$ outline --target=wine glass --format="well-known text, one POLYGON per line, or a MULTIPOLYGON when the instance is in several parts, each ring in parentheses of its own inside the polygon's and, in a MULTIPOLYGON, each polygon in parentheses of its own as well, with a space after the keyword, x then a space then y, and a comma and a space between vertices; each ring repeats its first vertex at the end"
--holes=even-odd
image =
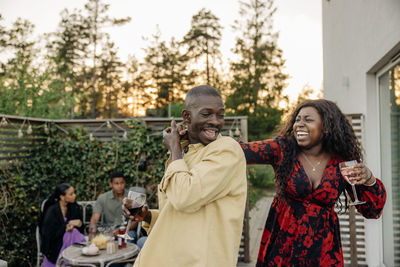
MULTIPOLYGON (((134 215, 140 211, 145 203, 146 203, 146 194, 145 194, 130 190, 124 204, 129 211, 131 215, 134 215)), ((124 240, 131 240, 135 239, 131 237, 128 234, 129 228, 130 230, 131 221, 129 218, 128 221, 127 227, 124 234, 120 234, 116 236, 126 239, 124 240)))
POLYGON ((349 179, 351 175, 350 174, 353 168, 357 163, 356 159, 351 161, 341 162, 340 161, 339 166, 340 170, 342 175, 347 178, 347 180, 350 184, 351 185, 353 194, 355 200, 349 205, 358 205, 366 203, 365 201, 360 201, 358 198, 354 182, 353 182, 349 179))

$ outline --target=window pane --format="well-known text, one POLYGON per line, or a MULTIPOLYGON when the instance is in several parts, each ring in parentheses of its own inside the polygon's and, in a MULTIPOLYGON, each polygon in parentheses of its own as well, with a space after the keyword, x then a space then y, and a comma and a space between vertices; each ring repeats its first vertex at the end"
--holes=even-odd
POLYGON ((380 105, 381 115, 380 119, 381 125, 381 141, 382 153, 381 157, 382 177, 390 180, 385 180, 385 185, 388 192, 388 202, 392 204, 392 211, 384 211, 383 223, 384 251, 384 261, 387 266, 400 266, 400 65, 398 65, 379 77, 380 97, 380 105))

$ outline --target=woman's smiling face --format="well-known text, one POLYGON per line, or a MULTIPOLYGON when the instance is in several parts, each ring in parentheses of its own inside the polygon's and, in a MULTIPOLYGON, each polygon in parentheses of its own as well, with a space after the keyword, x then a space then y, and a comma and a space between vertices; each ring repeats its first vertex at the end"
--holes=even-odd
POLYGON ((303 148, 308 149, 320 144, 322 140, 322 120, 320 115, 317 110, 313 107, 308 106, 301 109, 297 115, 294 122, 293 126, 293 130, 294 136, 299 146, 303 148))

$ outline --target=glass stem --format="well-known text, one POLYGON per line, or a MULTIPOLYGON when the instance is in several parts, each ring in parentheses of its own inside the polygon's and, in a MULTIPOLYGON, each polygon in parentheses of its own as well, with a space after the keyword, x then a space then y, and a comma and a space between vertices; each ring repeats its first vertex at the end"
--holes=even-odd
POLYGON ((351 184, 352 189, 355 200, 355 202, 359 202, 359 200, 357 194, 356 189, 354 184, 351 184))
POLYGON ((128 232, 130 228, 131 224, 131 220, 129 218, 128 221, 126 231, 126 235, 128 235, 128 232))

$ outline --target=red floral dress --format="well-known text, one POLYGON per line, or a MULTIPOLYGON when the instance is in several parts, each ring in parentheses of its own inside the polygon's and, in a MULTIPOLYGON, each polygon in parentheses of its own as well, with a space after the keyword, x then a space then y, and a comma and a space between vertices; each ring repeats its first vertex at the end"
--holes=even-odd
MULTIPOLYGON (((339 163, 344 160, 333 156, 326 166, 320 183, 317 188, 313 189, 301 162, 297 159, 287 185, 287 200, 279 200, 275 197, 270 209, 261 241, 256 267, 270 266, 343 266, 343 258, 338 217, 334 209, 335 204, 342 192, 346 189, 353 200, 353 195, 350 186, 340 174, 339 163)), ((271 164, 276 171, 283 158, 285 142, 281 137, 269 140, 246 143, 241 143, 248 164, 271 164)), ((359 212, 366 218, 378 218, 381 214, 386 198, 386 191, 381 181, 378 178, 376 184, 370 187, 361 185, 356 187, 359 199, 368 203, 356 206, 359 212)))

